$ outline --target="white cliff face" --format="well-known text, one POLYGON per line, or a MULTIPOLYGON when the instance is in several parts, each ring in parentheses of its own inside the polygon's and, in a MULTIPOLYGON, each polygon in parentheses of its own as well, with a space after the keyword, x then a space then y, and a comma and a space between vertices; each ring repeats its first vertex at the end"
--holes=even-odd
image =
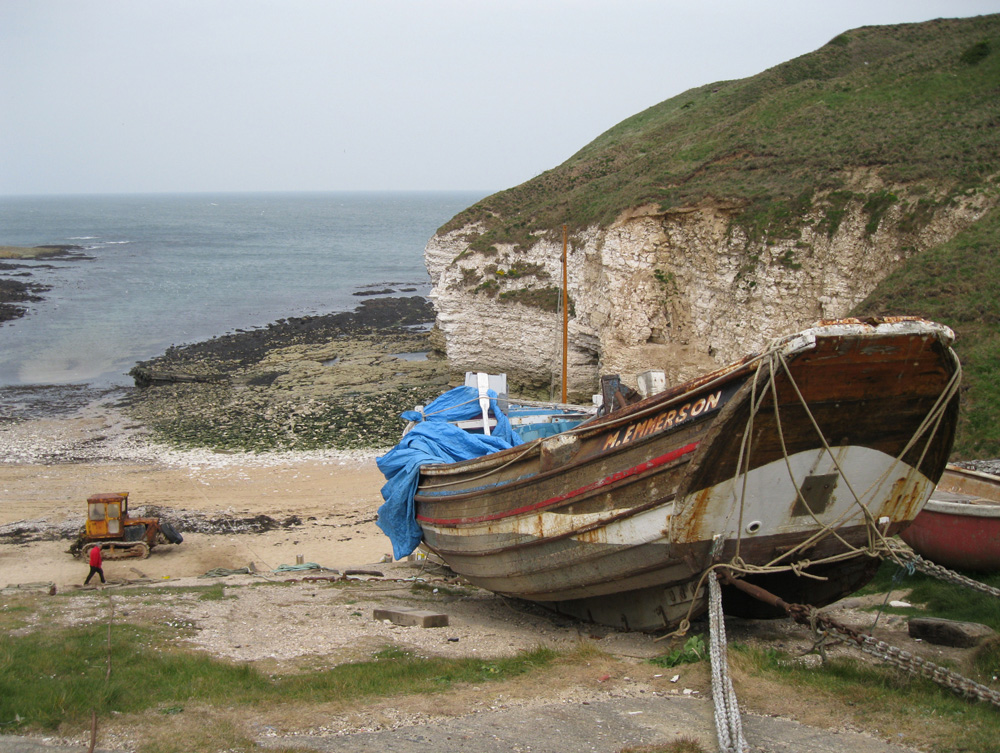
MULTIPOLYGON (((798 239, 751 243, 730 221, 733 209, 711 203, 665 214, 638 209, 606 229, 591 228, 572 236, 568 258, 568 293, 574 309, 569 320, 568 379, 570 392, 578 399, 597 392, 600 374, 616 373, 634 387, 636 374, 651 369, 665 370, 668 384, 678 383, 762 349, 771 339, 810 326, 821 319, 842 317, 874 290, 878 283, 910 254, 948 239, 983 215, 991 201, 979 195, 958 206, 943 208, 916 233, 901 232, 902 202, 893 205, 871 236, 866 229, 869 218, 859 202, 851 203, 832 238, 822 226, 822 212, 808 218, 798 239)), ((506 373, 513 392, 530 389, 559 396, 562 365, 562 313, 524 304, 526 289, 560 288, 562 243, 542 238, 529 249, 501 247, 493 255, 469 251, 469 242, 481 229, 471 226, 430 239, 424 256, 433 284, 432 298, 453 376, 472 369, 506 373)))

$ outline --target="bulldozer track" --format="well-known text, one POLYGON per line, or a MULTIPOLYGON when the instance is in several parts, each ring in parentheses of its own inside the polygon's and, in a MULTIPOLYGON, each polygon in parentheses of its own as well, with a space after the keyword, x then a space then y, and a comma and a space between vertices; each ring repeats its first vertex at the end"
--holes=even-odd
POLYGON ((89 544, 83 548, 82 554, 85 558, 89 556, 90 550, 96 546, 101 548, 101 555, 104 560, 144 559, 148 557, 150 552, 149 546, 144 542, 107 542, 103 543, 89 544))

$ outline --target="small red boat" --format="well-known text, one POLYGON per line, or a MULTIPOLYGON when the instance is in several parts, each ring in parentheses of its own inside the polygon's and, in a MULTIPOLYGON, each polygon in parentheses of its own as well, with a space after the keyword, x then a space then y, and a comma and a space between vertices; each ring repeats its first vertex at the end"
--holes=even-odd
POLYGON ((914 521, 900 536, 916 552, 925 558, 949 568, 979 571, 1000 571, 1000 477, 948 465, 934 492, 914 521))

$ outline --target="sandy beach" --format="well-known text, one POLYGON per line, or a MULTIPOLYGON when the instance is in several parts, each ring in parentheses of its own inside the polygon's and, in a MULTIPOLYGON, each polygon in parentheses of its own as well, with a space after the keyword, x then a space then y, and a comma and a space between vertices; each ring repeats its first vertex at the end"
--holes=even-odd
MULTIPOLYGON (((374 523, 382 477, 372 460, 285 461, 265 466, 235 465, 223 468, 175 467, 122 464, 77 464, 61 466, 0 466, 0 536, 27 525, 49 530, 80 527, 87 496, 97 492, 128 491, 134 515, 151 506, 159 508, 161 517, 171 522, 194 513, 212 517, 249 518, 263 514, 279 521, 298 518, 301 523, 284 526, 249 537, 235 535, 193 533, 178 525, 185 539, 180 546, 158 546, 147 560, 107 562, 104 569, 109 579, 135 578, 137 569, 146 577, 158 579, 197 576, 215 568, 240 568, 252 562, 261 570, 294 563, 297 556, 330 568, 342 569, 378 561, 391 547, 374 523)), ((0 546, 0 580, 8 584, 50 580, 62 588, 83 581, 87 564, 66 553, 70 538, 55 540, 0 546)))
POLYGON ((158 546, 148 559, 107 562, 105 569, 108 579, 172 579, 197 576, 215 568, 241 568, 253 563, 261 571, 296 562, 297 558, 339 570, 377 562, 392 548, 374 522, 383 478, 375 464, 376 452, 218 453, 207 451, 175 451, 150 441, 140 428, 130 425, 113 406, 97 404, 66 417, 28 420, 0 426, 0 585, 47 581, 62 589, 84 581, 87 564, 65 552, 83 522, 87 497, 95 493, 128 491, 132 515, 152 512, 173 523, 184 536, 183 544, 158 546), (240 535, 252 529, 254 536, 240 535))

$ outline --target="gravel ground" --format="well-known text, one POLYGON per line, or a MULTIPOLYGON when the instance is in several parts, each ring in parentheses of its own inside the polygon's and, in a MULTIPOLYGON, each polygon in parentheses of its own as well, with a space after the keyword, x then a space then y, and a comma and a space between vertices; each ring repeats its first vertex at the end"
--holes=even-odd
MULTIPOLYGON (((613 631, 555 617, 531 605, 501 600, 476 589, 455 584, 448 570, 424 562, 385 564, 383 577, 367 576, 333 582, 291 578, 282 584, 243 574, 210 581, 199 579, 123 591, 113 589, 77 595, 43 611, 45 623, 66 625, 107 621, 112 598, 116 622, 157 621, 177 630, 181 644, 236 662, 251 662, 266 672, 293 672, 300 668, 317 669, 366 658, 389 644, 422 655, 493 658, 543 646, 571 652, 585 644, 593 661, 571 663, 538 681, 530 675, 495 687, 488 683, 446 693, 335 706, 285 718, 279 710, 261 709, 247 722, 260 747, 358 753, 371 750, 395 751, 565 753, 616 753, 628 745, 649 745, 683 737, 698 740, 707 751, 713 749, 715 734, 706 663, 664 670, 644 660, 665 651, 650 635, 613 631), (449 625, 441 628, 404 627, 373 619, 374 608, 414 607, 448 614, 449 625), (182 586, 223 583, 223 594, 208 600, 182 586)), ((752 751, 823 753, 848 750, 864 753, 903 753, 911 748, 892 745, 846 727, 822 730, 781 718, 744 713, 743 720, 752 751)), ((85 750, 86 732, 78 738, 0 738, 1 753, 39 753, 46 750, 85 750)), ((103 749, 133 750, 143 741, 141 728, 111 719, 102 724, 99 740, 103 749)), ((738 620, 737 635, 753 627, 738 620)))

